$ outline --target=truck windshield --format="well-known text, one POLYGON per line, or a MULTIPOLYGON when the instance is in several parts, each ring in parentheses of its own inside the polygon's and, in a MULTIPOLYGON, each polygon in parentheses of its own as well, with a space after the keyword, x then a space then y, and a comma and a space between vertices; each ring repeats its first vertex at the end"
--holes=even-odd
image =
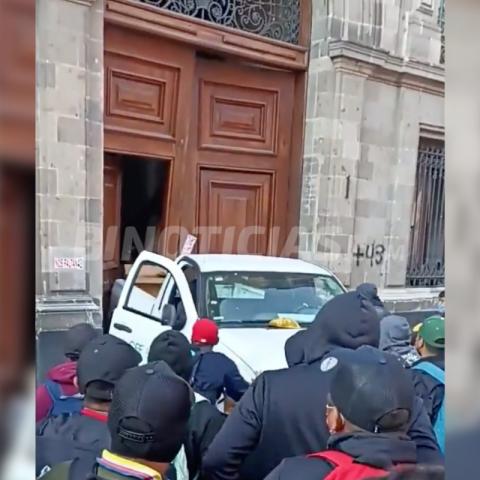
POLYGON ((295 321, 304 326, 312 322, 320 308, 329 300, 335 296, 344 292, 342 286, 332 277, 321 275, 294 273, 268 272, 217 272, 206 275, 206 295, 207 315, 223 327, 243 325, 261 326, 276 318, 287 318, 295 321))

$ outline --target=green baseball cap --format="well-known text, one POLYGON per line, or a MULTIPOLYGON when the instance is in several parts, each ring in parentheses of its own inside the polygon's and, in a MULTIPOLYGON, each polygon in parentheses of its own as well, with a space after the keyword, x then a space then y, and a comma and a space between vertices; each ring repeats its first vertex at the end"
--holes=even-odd
POLYGON ((437 316, 431 316, 424 320, 422 324, 418 333, 418 336, 422 338, 425 342, 428 345, 436 348, 443 349, 445 348, 445 321, 443 317, 437 316))

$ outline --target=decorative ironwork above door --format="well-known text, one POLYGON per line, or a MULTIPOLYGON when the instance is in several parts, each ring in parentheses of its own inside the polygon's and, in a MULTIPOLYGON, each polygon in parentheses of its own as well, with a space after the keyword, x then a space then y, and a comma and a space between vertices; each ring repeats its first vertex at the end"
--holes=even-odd
POLYGON ((299 41, 300 19, 300 0, 138 0, 142 3, 156 6, 174 12, 252 33, 297 45, 299 41))

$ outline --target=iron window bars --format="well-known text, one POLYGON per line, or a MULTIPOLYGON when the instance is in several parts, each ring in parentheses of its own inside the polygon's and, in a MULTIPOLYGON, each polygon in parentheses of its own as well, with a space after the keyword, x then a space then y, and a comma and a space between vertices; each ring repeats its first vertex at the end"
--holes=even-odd
POLYGON ((159 7, 177 13, 208 21, 247 32, 256 34, 273 39, 295 44, 299 43, 300 19, 300 0, 138 0, 143 3, 159 7))

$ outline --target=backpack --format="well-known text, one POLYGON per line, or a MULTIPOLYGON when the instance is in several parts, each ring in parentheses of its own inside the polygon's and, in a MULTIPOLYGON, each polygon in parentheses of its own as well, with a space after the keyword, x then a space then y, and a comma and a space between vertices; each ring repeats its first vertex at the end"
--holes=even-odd
MULTIPOLYGON (((433 426, 437 441, 439 445, 441 451, 444 455, 445 447, 445 397, 444 397, 435 422, 433 426)), ((422 362, 418 364, 413 366, 412 368, 423 372, 431 376, 444 386, 445 384, 445 372, 439 367, 430 362, 422 362)))
POLYGON ((44 385, 52 401, 52 406, 48 414, 48 417, 55 417, 64 414, 71 415, 80 412, 83 404, 83 396, 79 394, 72 396, 65 396, 62 391, 61 387, 58 383, 51 380, 47 380, 44 385))
POLYGON ((389 473, 385 470, 364 464, 355 463, 354 458, 342 452, 331 450, 308 455, 308 458, 316 458, 328 461, 329 463, 334 465, 334 470, 323 480, 360 480, 370 478, 383 477, 389 473))

